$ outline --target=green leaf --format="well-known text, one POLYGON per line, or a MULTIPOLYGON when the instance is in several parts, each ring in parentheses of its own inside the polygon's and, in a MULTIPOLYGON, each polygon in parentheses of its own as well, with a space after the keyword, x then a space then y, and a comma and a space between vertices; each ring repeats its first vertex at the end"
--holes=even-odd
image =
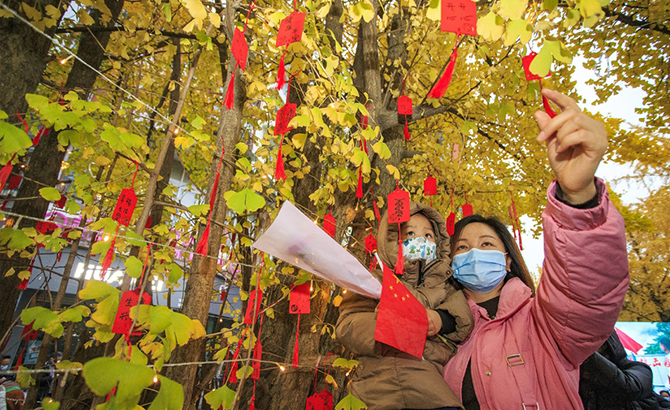
POLYGON ((342 358, 338 358, 333 362, 332 366, 335 367, 340 367, 351 370, 352 369, 359 364, 359 361, 353 360, 349 360, 342 358))
POLYGON ((172 319, 173 313, 171 309, 165 306, 155 306, 151 308, 150 321, 150 334, 160 334, 168 327, 172 324, 172 319))
POLYGON ((60 200, 61 196, 60 192, 55 188, 51 187, 46 187, 39 190, 40 194, 45 200, 50 201, 56 201, 60 200))
POLYGON ((171 5, 168 1, 167 3, 164 3, 162 7, 163 14, 164 14, 168 23, 171 22, 172 18, 172 14, 171 5))
POLYGON ((177 281, 183 277, 183 272, 182 268, 178 265, 174 263, 170 263, 169 267, 170 273, 168 280, 169 282, 176 283, 177 281))
POLYGON ((379 141, 372 146, 374 152, 378 154, 379 155, 381 159, 387 159, 391 158, 391 152, 387 145, 383 141, 379 141))
POLYGON ((532 35, 532 28, 525 19, 519 19, 510 22, 507 26, 507 30, 505 33, 505 46, 509 46, 513 44, 520 38, 522 44, 526 44, 530 39, 532 35))
POLYGON ((552 54, 550 48, 546 45, 546 41, 544 46, 541 50, 533 59, 529 67, 531 73, 544 77, 548 75, 553 61, 552 54))
POLYGON ((554 10, 557 6, 558 4, 558 0, 543 0, 543 9, 544 9, 550 12, 554 10))
POLYGON ((30 107, 38 111, 41 111, 41 109, 49 105, 49 99, 45 96, 34 94, 25 94, 25 98, 28 103, 30 107))
POLYGON ((32 141, 29 137, 23 130, 12 125, 4 121, 0 120, 0 152, 11 154, 22 152, 29 147, 32 146, 32 141))
POLYGON ((68 309, 62 312, 58 315, 61 322, 79 322, 86 316, 90 315, 90 309, 86 306, 81 305, 73 308, 68 309))
POLYGON ((307 133, 297 133, 292 136, 292 141, 294 145, 297 149, 301 149, 304 145, 306 141, 307 137, 307 133))
POLYGON ((97 280, 89 280, 85 282, 84 287, 78 294, 79 298, 85 300, 89 300, 93 299, 99 301, 106 298, 111 295, 118 295, 121 291, 112 286, 105 282, 97 280))
POLYGON ((501 0, 499 14, 502 17, 509 20, 513 20, 520 19, 526 9, 528 4, 528 0, 501 0))
POLYGON ((581 16, 585 19, 594 16, 599 18, 604 14, 601 6, 598 0, 580 0, 578 3, 581 16))
POLYGON ((35 385, 35 379, 30 375, 30 369, 23 366, 19 366, 18 370, 21 372, 16 375, 16 381, 20 386, 24 388, 28 388, 33 385, 35 385))
POLYGON ((16 250, 22 250, 34 244, 34 242, 31 238, 27 236, 23 230, 19 229, 14 229, 10 227, 6 227, 1 229, 0 230, 0 243, 6 244, 9 249, 16 250))
POLYGON ((197 117, 190 121, 190 123, 194 128, 198 130, 202 130, 203 126, 205 123, 204 119, 197 115, 195 116, 197 117))
POLYGON ((60 402, 54 401, 50 398, 42 400, 41 405, 43 410, 58 410, 60 405, 60 402))
POLYGON ((126 240, 130 245, 142 247, 147 245, 146 240, 140 235, 131 230, 127 230, 125 234, 126 238, 126 240))
POLYGON ((45 332, 56 338, 60 337, 63 333, 64 329, 56 313, 48 309, 38 306, 25 309, 20 314, 21 320, 24 325, 32 324, 34 329, 41 329, 45 332))
POLYGON ((182 408, 184 400, 183 387, 179 384, 163 376, 158 376, 160 384, 160 388, 158 394, 147 410, 179 410, 182 408))
POLYGON ((141 275, 143 267, 143 262, 138 258, 134 256, 130 256, 125 260, 126 273, 130 276, 134 278, 139 278, 141 275))
POLYGON ((440 0, 431 0, 427 11, 426 16, 429 20, 436 21, 440 21, 441 19, 441 7, 440 0))
POLYGON ((93 392, 100 396, 108 395, 117 386, 115 395, 118 400, 122 402, 130 402, 136 405, 143 390, 152 384, 154 374, 154 370, 138 364, 130 363, 117 359, 106 357, 99 357, 89 361, 84 365, 83 376, 87 384, 93 392))
POLYGON ((265 205, 265 199, 261 196, 250 189, 246 188, 245 189, 230 196, 227 200, 228 207, 239 214, 243 214, 246 212, 253 212, 259 209, 265 205))
POLYGON ((195 216, 205 215, 209 212, 210 206, 209 204, 203 204, 201 205, 193 205, 188 207, 188 210, 195 216))
POLYGON ((350 392, 345 398, 344 398, 336 405, 335 410, 359 410, 368 408, 366 404, 362 401, 353 396, 350 392))
POLYGON ((217 409, 223 406, 223 410, 229 410, 232 406, 233 401, 235 396, 235 391, 230 389, 225 385, 207 394, 204 397, 207 402, 212 408, 217 409))
POLYGON ((203 20, 207 17, 207 11, 206 9, 200 0, 182 0, 182 4, 184 4, 189 13, 196 19, 203 20))

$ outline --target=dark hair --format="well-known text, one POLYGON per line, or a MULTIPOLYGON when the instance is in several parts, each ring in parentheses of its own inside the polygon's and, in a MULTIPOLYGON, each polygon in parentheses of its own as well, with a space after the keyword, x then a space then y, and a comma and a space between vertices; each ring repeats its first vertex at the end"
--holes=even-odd
POLYGON ((658 341, 659 345, 661 345, 661 344, 667 348, 668 349, 670 349, 670 338, 669 338, 666 336, 661 336, 658 341))
POLYGON ((505 282, 514 277, 521 279, 524 284, 530 288, 533 294, 535 293, 535 288, 533 280, 524 261, 516 242, 503 222, 498 217, 485 217, 477 214, 473 214, 460 220, 455 224, 454 233, 451 237, 451 254, 454 255, 455 247, 461 232, 469 223, 483 223, 492 228, 503 244, 507 253, 511 259, 510 271, 505 278, 505 282))

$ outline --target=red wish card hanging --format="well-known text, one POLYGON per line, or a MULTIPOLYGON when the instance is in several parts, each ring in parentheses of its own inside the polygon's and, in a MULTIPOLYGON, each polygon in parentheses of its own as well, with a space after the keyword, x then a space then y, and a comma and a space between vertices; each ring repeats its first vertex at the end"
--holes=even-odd
POLYGON ((42 234, 49 234, 53 232, 57 228, 56 224, 50 221, 38 221, 35 227, 36 231, 42 234))
POLYGON ((432 196, 437 194, 437 190, 436 179, 430 175, 424 180, 424 195, 427 196, 432 196))
POLYGON ((333 410, 333 397, 331 393, 325 389, 324 390, 311 396, 307 398, 306 405, 306 410, 333 410))
MULTIPOLYGON (((398 107, 398 113, 401 123, 404 122, 404 138, 409 141, 410 137, 408 126, 409 119, 408 116, 411 117, 413 113, 412 99, 403 94, 400 98, 399 96, 397 103, 398 107)), ((403 83, 403 93, 404 91, 404 81, 403 83)))
POLYGON ((471 204, 467 203, 465 203, 462 207, 463 216, 465 217, 473 215, 473 209, 471 204))
POLYGON ((246 311, 243 322, 245 324, 253 324, 254 315, 259 312, 262 299, 263 295, 263 291, 258 288, 251 291, 248 301, 246 311))
POLYGON ((428 329, 428 320, 425 307, 413 296, 388 267, 384 265, 383 270, 382 292, 378 310, 374 337, 376 341, 386 344, 416 357, 422 358, 428 329))
POLYGON ((289 310, 291 314, 297 314, 310 313, 310 283, 307 282, 300 285, 294 286, 290 293, 290 306, 289 310))
POLYGON ((375 267, 376 263, 376 259, 373 254, 377 251, 377 243, 376 236, 371 233, 365 239, 365 254, 369 255, 369 270, 372 271, 375 267))
POLYGON ((231 52, 235 58, 237 65, 245 72, 249 46, 246 41, 245 37, 244 32, 237 28, 236 28, 234 33, 232 42, 231 47, 231 52))
POLYGON ((469 0, 441 0, 441 30, 445 32, 450 32, 458 34, 472 35, 473 36, 477 35, 477 25, 476 2, 469 0))
POLYGON ((135 193, 133 189, 123 189, 118 200, 112 215, 112 218, 120 224, 124 226, 128 226, 132 217, 137 202, 137 198, 135 193))
MULTIPOLYGON (((133 321, 133 319, 130 315, 130 309, 133 307, 138 305, 139 295, 141 290, 138 287, 137 289, 123 292, 112 328, 112 333, 121 334, 127 334, 130 332, 133 321)), ((151 296, 146 292, 142 294, 142 304, 148 305, 151 301, 151 296)), ((141 332, 135 331, 131 333, 132 336, 139 335, 142 333, 141 332)))
POLYGON ((404 264, 403 257, 401 223, 409 221, 411 217, 410 212, 410 202, 409 193, 399 188, 399 182, 396 180, 397 186, 396 190, 389 194, 387 198, 388 210, 388 224, 397 223, 398 225, 398 247, 397 258, 395 266, 395 273, 399 275, 403 275, 404 264))
MULTIPOLYGON (((531 72, 530 67, 531 63, 538 54, 534 52, 529 53, 529 54, 522 58, 522 62, 525 74, 527 81, 538 80, 540 86, 540 90, 542 90, 542 79, 552 76, 550 71, 546 76, 542 77, 538 75, 531 72)), ((548 115, 553 118, 557 115, 551 106, 547 98, 543 94, 542 96, 543 106, 548 115)))
POLYGON ((328 212, 324 217, 323 228, 325 232, 333 238, 335 238, 336 232, 336 221, 334 217, 331 212, 328 212))
POLYGON ((288 102, 278 111, 274 131, 274 135, 282 135, 292 130, 294 128, 289 126, 290 121, 294 118, 296 113, 297 105, 293 103, 288 102))
POLYGON ((305 21, 306 13, 298 12, 295 11, 281 21, 276 40, 276 48, 296 42, 301 41, 305 21))

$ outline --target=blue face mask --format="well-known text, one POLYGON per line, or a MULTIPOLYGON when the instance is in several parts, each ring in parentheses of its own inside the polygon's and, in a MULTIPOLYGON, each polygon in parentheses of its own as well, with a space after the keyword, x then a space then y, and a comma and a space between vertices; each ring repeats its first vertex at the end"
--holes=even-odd
POLYGON ((436 243, 427 239, 424 237, 414 237, 408 239, 403 242, 403 257, 410 260, 424 259, 426 264, 428 264, 436 258, 436 243))
POLYGON ((460 283, 468 289, 478 293, 486 293, 490 292, 498 286, 506 276, 506 263, 505 254, 499 251, 493 250, 484 251, 476 248, 474 248, 464 253, 460 254, 454 256, 452 267, 454 271, 454 278, 460 283))

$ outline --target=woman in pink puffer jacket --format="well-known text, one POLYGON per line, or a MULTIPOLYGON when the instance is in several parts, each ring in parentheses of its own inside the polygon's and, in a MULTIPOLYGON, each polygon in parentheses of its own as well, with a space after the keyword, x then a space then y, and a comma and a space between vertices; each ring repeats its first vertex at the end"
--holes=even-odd
MULTIPOLYGON (((553 119, 543 112, 535 113, 541 132, 537 140, 546 142, 549 159, 557 180, 548 188, 548 204, 543 214, 545 246, 543 273, 537 291, 533 297, 533 284, 517 247, 505 226, 496 219, 474 215, 459 221, 452 239, 454 277, 462 284, 475 319, 475 329, 446 367, 444 373, 446 381, 463 403, 465 409, 582 409, 578 390, 580 364, 601 346, 611 332, 620 311, 629 282, 624 221, 609 199, 605 184, 593 176, 607 146, 607 134, 602 124, 582 113, 572 98, 546 88, 543 93, 563 110, 553 119)), ((442 320, 444 329, 450 326, 449 316, 436 311, 442 320)))

